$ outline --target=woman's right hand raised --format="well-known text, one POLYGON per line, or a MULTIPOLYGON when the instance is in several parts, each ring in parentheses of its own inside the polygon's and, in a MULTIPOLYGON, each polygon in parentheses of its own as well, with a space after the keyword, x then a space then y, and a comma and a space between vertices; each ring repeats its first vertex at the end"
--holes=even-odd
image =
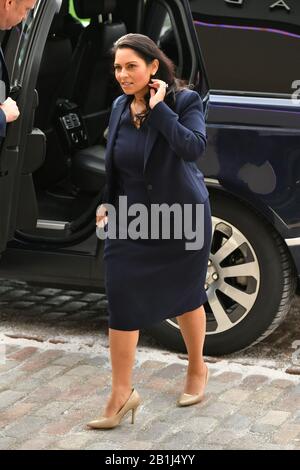
POLYGON ((96 212, 96 223, 97 227, 103 228, 108 222, 108 218, 106 214, 107 213, 107 209, 105 205, 103 204, 99 205, 96 212))

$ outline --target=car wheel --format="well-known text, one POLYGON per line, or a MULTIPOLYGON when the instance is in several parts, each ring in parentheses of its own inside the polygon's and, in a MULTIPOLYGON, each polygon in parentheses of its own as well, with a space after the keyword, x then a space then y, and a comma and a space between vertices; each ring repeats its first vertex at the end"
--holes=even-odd
MULTIPOLYGON (((260 341, 270 334, 282 322, 289 310, 295 293, 296 281, 293 264, 284 242, 270 225, 249 207, 230 197, 220 193, 215 193, 210 196, 213 228, 211 253, 208 265, 206 286, 208 301, 205 305, 207 324, 204 352, 208 355, 220 355, 237 351, 248 347, 260 341)), ((185 345, 176 318, 171 318, 158 325, 151 328, 151 333, 166 347, 186 352, 185 345)))

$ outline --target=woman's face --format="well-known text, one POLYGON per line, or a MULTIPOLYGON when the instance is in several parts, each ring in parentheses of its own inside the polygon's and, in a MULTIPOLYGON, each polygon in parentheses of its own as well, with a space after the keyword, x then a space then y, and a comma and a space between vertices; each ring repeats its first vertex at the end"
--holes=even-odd
POLYGON ((134 50, 130 48, 120 48, 116 51, 114 63, 115 77, 123 90, 127 95, 135 94, 142 91, 147 91, 148 85, 152 74, 156 73, 159 63, 157 59, 154 59, 152 63, 148 65, 140 56, 138 56, 134 50))

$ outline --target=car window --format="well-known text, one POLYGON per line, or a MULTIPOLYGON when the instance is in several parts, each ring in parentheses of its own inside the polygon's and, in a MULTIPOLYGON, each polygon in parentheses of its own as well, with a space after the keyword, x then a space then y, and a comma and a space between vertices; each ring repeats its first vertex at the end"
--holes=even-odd
POLYGON ((164 20, 162 24, 157 43, 158 45, 165 53, 175 64, 178 69, 180 67, 179 60, 179 49, 177 39, 176 41, 175 31, 171 21, 170 14, 165 10, 163 10, 164 16, 164 20))
POLYGON ((176 70, 176 74, 179 78, 182 76, 183 62, 183 58, 181 44, 175 21, 172 17, 164 2, 156 1, 152 6, 151 15, 147 18, 147 22, 145 26, 145 34, 149 35, 175 64, 176 70))
POLYGON ((288 2, 272 2, 263 0, 248 2, 242 1, 236 2, 209 0, 190 0, 194 22, 207 70, 208 77, 211 89, 240 91, 290 95, 292 91, 292 83, 299 78, 300 62, 300 7, 298 12, 288 6, 288 2))
POLYGON ((18 42, 18 46, 17 51, 15 56, 16 58, 13 69, 11 82, 13 86, 22 84, 22 74, 24 67, 28 49, 30 45, 32 37, 32 31, 35 18, 39 15, 41 7, 43 0, 38 0, 36 4, 34 9, 30 11, 26 19, 19 26, 15 28, 14 33, 18 42))

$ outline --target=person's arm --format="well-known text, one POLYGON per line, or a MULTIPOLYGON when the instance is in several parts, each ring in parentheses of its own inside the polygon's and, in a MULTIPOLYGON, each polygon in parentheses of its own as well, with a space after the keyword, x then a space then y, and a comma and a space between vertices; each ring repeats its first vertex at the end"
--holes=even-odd
POLYGON ((0 107, 0 137, 5 137, 6 133, 6 116, 2 109, 0 107))
POLYGON ((187 95, 180 114, 180 116, 169 108, 169 106, 163 101, 158 102, 151 111, 148 117, 148 125, 153 127, 162 133, 175 153, 186 161, 197 161, 205 151, 207 141, 202 101, 197 92, 193 91, 187 95))
POLYGON ((15 101, 13 100, 9 97, 1 104, 0 105, 0 135, 1 137, 5 137, 6 133, 6 124, 14 121, 17 120, 20 114, 18 107, 15 101))

